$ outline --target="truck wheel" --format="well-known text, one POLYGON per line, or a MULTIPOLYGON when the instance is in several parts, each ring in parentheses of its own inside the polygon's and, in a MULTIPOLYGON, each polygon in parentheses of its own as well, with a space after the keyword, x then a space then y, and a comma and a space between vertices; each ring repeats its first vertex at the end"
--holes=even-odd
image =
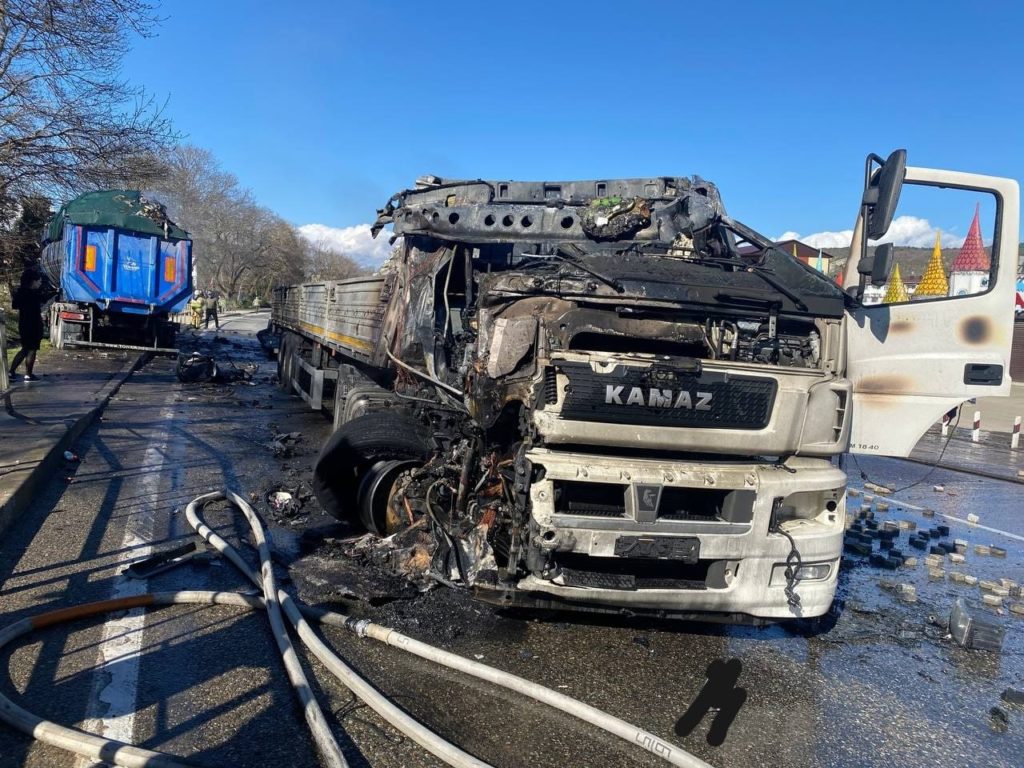
POLYGON ((292 334, 285 332, 282 336, 278 353, 277 365, 278 379, 278 387, 280 391, 291 393, 290 373, 289 366, 291 361, 292 343, 292 334))
POLYGON ((386 504, 380 503, 390 493, 390 485, 403 470, 425 461, 429 453, 428 441, 417 424, 410 419, 394 413, 370 413, 357 418, 341 426, 326 442, 314 466, 313 490, 324 510, 340 520, 361 526, 374 533, 383 534, 386 528, 386 504))

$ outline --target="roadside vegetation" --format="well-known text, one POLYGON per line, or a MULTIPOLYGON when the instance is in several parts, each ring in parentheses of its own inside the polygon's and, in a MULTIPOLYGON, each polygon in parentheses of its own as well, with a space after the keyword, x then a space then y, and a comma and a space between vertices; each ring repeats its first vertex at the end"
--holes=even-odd
POLYGON ((0 308, 10 309, 10 294, 25 264, 37 260, 43 226, 52 209, 83 192, 99 189, 138 189, 166 204, 173 219, 192 234, 198 272, 196 289, 217 291, 227 302, 248 306, 257 295, 266 303, 273 285, 310 278, 337 279, 361 273, 355 261, 320 244, 308 243, 291 224, 261 204, 206 150, 183 143, 160 98, 122 74, 125 55, 137 39, 155 34, 160 22, 160 3, 149 0, 0 0, 0 308))

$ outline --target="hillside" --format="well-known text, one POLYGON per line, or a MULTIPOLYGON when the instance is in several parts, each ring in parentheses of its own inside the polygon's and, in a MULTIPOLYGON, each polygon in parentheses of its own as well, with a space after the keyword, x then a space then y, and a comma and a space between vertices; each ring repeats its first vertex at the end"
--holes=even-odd
MULTIPOLYGON (((895 246, 894 251, 894 263, 899 264, 902 279, 906 282, 913 284, 920 279, 931 257, 933 248, 929 247, 921 248, 902 246, 895 246)), ((849 255, 849 247, 827 249, 833 256, 830 272, 834 275, 844 268, 849 255)), ((951 265, 959 252, 959 248, 947 248, 942 250, 942 256, 947 275, 951 265)), ((1024 243, 1020 243, 1018 250, 1018 255, 1024 257, 1024 243)), ((873 255, 875 247, 869 247, 869 253, 873 255)))

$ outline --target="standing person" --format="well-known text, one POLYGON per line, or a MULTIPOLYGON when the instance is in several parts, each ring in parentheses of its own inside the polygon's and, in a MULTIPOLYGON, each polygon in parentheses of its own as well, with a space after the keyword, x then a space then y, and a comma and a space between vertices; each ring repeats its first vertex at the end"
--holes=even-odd
POLYGON ((217 300, 216 295, 211 291, 207 291, 205 299, 205 318, 204 329, 208 328, 211 317, 214 319, 216 330, 219 330, 219 324, 217 300))
POLYGON ((26 372, 24 382, 38 381, 39 377, 34 374, 34 365, 44 332, 44 325, 41 314, 42 305, 46 298, 42 276, 36 267, 28 266, 22 274, 19 287, 12 298, 13 308, 19 311, 18 326, 22 346, 12 360, 10 371, 13 378, 19 365, 24 361, 26 372))
POLYGON ((203 318, 205 304, 202 292, 197 292, 190 302, 188 306, 190 314, 190 324, 193 329, 199 329, 203 318))

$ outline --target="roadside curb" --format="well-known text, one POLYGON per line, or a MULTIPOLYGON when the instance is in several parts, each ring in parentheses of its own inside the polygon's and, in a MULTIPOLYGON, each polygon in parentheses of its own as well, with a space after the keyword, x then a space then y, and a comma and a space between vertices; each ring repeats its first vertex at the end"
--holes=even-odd
POLYGON ((961 465, 954 465, 946 463, 937 463, 931 460, 908 457, 902 457, 902 460, 925 466, 938 468, 957 472, 967 474, 1024 485, 1024 478, 1010 475, 1005 475, 961 465))
POLYGON ((56 425, 49 428, 45 434, 55 441, 43 457, 28 473, 6 502, 0 505, 0 536, 12 525, 29 504, 41 479, 49 475, 59 464, 64 452, 95 422, 111 399, 127 379, 146 362, 151 353, 145 352, 126 362, 92 397, 93 406, 84 414, 73 420, 69 419, 63 427, 56 425))

